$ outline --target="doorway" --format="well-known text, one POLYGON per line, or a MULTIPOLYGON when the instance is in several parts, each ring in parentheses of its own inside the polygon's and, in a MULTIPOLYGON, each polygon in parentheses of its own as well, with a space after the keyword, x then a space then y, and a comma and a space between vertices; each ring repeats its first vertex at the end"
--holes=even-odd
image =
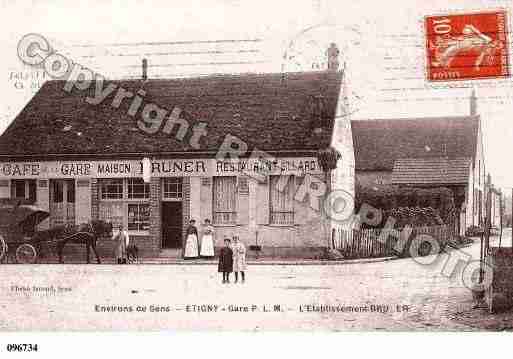
POLYGON ((163 201, 162 204, 162 249, 178 249, 182 248, 182 234, 183 228, 182 205, 182 201, 163 201))
POLYGON ((72 179, 60 180, 50 180, 49 195, 50 199, 50 203, 49 207, 50 211, 50 226, 52 227, 62 225, 75 225, 75 180, 72 179))

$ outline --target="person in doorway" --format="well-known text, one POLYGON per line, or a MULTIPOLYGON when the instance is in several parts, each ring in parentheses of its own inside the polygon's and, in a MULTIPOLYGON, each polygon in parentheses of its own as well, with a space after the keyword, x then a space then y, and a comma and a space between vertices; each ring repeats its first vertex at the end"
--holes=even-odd
POLYGON ((214 257, 214 228, 211 224, 210 219, 205 219, 202 232, 200 256, 204 258, 210 258, 214 257))
POLYGON ((184 259, 191 259, 198 258, 199 254, 198 239, 198 233, 197 229, 195 225, 195 220, 191 219, 188 226, 186 230, 186 241, 184 253, 184 259))
POLYGON ((219 257, 218 272, 223 273, 223 278, 222 283, 229 283, 229 276, 233 269, 233 252, 230 246, 230 239, 225 237, 224 242, 224 247, 221 248, 219 257))
POLYGON ((115 251, 115 255, 118 264, 127 264, 127 247, 129 244, 129 239, 128 232, 123 229, 123 225, 119 225, 118 232, 114 234, 114 240, 116 244, 115 251))
POLYGON ((233 270, 235 274, 235 283, 239 282, 238 281, 238 275, 240 271, 241 277, 241 282, 244 283, 245 281, 245 272, 247 267, 246 262, 246 249, 244 244, 240 240, 238 236, 234 236, 233 247, 232 246, 233 256, 233 270))

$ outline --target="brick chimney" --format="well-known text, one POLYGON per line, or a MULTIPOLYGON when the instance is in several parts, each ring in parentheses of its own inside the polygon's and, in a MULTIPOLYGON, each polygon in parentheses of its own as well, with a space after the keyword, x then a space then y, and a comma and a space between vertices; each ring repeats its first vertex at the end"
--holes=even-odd
POLYGON ((147 63, 147 59, 143 59, 142 62, 142 80, 147 80, 147 69, 148 65, 147 63))
POLYGON ((326 53, 327 55, 328 71, 338 71, 339 65, 339 56, 340 52, 336 44, 335 43, 331 43, 329 48, 327 49, 326 53))

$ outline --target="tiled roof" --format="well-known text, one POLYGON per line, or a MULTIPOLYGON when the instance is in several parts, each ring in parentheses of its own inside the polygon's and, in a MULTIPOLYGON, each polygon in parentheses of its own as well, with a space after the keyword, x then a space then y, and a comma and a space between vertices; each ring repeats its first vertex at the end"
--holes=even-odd
POLYGON ((146 92, 144 104, 152 102, 171 112, 176 105, 183 110, 183 116, 192 127, 199 122, 207 122, 207 136, 202 137, 199 150, 191 147, 187 136, 183 142, 175 139, 177 125, 171 134, 166 134, 162 130, 150 135, 137 128, 140 112, 134 118, 127 114, 132 99, 125 100, 118 109, 111 104, 117 90, 113 92, 99 105, 91 105, 84 100, 88 96, 92 96, 95 82, 85 91, 75 89, 70 93, 64 91, 64 81, 47 81, 0 137, 0 156, 61 155, 83 155, 92 154, 103 155, 147 153, 151 154, 208 152, 215 154, 227 133, 238 137, 248 144, 248 150, 255 148, 266 151, 290 151, 313 150, 329 146, 342 78, 342 72, 323 71, 319 72, 225 75, 206 76, 200 78, 104 81, 103 88, 111 83, 135 94, 140 88, 146 92), (316 118, 316 98, 323 98, 323 121, 316 118), (324 131, 312 136, 313 129, 323 123, 324 131))
POLYGON ((434 184, 438 185, 443 184, 467 184, 470 172, 471 158, 431 158, 427 159, 411 158, 397 159, 394 164, 392 175, 392 184, 434 184))
POLYGON ((357 170, 392 170, 395 160, 405 158, 439 158, 443 157, 454 158, 464 157, 469 158, 474 158, 478 139, 479 116, 461 116, 459 117, 447 117, 404 119, 365 120, 351 121, 353 141, 355 152, 355 166, 357 170))

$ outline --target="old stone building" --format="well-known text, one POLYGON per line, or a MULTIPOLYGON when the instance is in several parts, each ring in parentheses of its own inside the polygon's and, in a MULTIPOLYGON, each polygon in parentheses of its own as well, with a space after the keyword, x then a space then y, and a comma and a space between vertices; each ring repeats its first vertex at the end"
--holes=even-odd
POLYGON ((470 101, 470 114, 466 116, 457 116, 393 119, 384 119, 357 121, 351 122, 355 154, 355 175, 357 187, 378 190, 383 186, 392 185, 416 187, 446 187, 452 189, 459 214, 458 222, 460 234, 464 234, 466 229, 474 225, 483 225, 485 216, 485 200, 486 172, 482 136, 481 119, 477 112, 476 98, 473 92, 470 101))
MULTIPOLYGON (((261 247, 260 255, 278 256, 317 257, 330 245, 329 234, 335 225, 315 203, 323 199, 314 181, 327 181, 326 188, 343 190, 352 195, 354 187, 352 136, 344 97, 343 72, 332 69, 326 71, 297 73, 220 75, 182 79, 154 79, 97 81, 90 84, 47 81, 0 137, 0 197, 26 198, 50 213, 50 218, 42 224, 42 228, 63 224, 78 224, 94 219, 102 219, 127 228, 133 241, 146 256, 181 256, 185 226, 193 217, 200 228, 205 219, 211 219, 215 227, 215 246, 221 246, 223 237, 238 235, 251 249, 261 247), (324 169, 319 163, 319 153, 329 149, 340 154, 336 168, 324 169)), ((107 255, 111 244, 107 241, 98 245, 107 255)))

